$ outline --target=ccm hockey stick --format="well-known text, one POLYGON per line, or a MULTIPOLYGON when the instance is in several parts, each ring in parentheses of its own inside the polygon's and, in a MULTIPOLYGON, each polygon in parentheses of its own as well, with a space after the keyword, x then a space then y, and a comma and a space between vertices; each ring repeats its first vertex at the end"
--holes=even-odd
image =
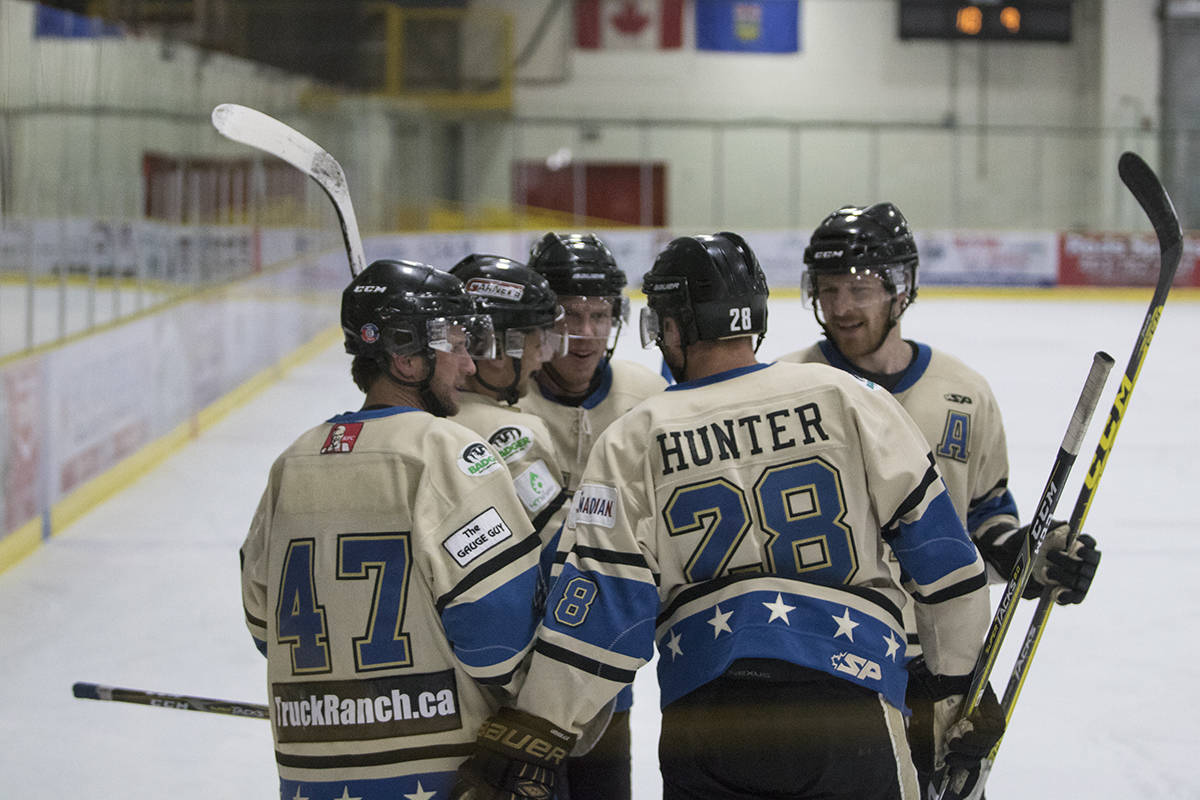
MULTIPOLYGON (((1033 560, 1046 537, 1064 485, 1072 467, 1114 361, 1107 353, 1101 351, 1096 353, 1038 504, 1034 520, 1018 554, 973 670, 970 687, 963 702, 960 717, 965 719, 979 704, 1000 648, 1032 571, 1033 560)), ((932 779, 939 799, 959 798, 968 775, 965 771, 943 769, 932 779)))
POLYGON ((262 112, 238 104, 220 104, 213 109, 211 117, 213 126, 225 137, 256 148, 280 158, 303 172, 316 181, 333 203, 340 225, 352 276, 357 276, 366 265, 361 237, 343 169, 336 159, 321 147, 286 124, 262 112))
POLYGON ((184 695, 168 694, 132 689, 112 687, 92 683, 76 682, 72 688, 74 696, 78 698, 122 702, 259 719, 269 719, 268 706, 262 705, 184 695))
MULTIPOLYGON (((1182 256, 1182 232, 1172 201, 1154 172, 1141 158, 1130 151, 1120 157, 1118 168, 1120 177, 1144 210, 1154 228, 1160 251, 1160 267, 1155 289, 1087 474, 1081 487, 1069 521, 1068 546, 1076 539, 1084 525, 1118 431, 1159 321, 1182 256)), ((1001 703, 1006 721, 1010 719, 1056 598, 1056 591, 1048 586, 1040 597, 1008 681, 1001 703)), ((999 743, 990 756, 994 760, 999 743)))

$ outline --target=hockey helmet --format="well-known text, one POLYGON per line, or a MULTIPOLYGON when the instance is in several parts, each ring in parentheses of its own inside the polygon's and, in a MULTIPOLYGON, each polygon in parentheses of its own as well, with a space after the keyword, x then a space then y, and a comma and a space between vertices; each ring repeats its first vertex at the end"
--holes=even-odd
POLYGON ((543 331, 542 340, 547 358, 567 353, 567 340, 564 332, 560 330, 563 314, 555 293, 544 276, 515 260, 493 255, 471 254, 451 268, 450 273, 462 281, 468 294, 475 298, 477 310, 491 317, 501 353, 518 358, 524 354, 525 333, 537 330, 543 331))
POLYGON ((916 245, 909 224, 897 207, 888 201, 867 206, 843 206, 827 216, 814 231, 804 253, 805 270, 802 279, 803 298, 806 305, 815 306, 819 278, 828 275, 849 275, 880 280, 885 288, 893 297, 904 296, 896 313, 897 317, 916 298, 918 257, 916 245))
POLYGON ((676 238, 660 253, 650 271, 643 276, 643 288, 648 304, 642 311, 640 329, 643 348, 660 342, 663 318, 675 318, 680 326, 684 347, 696 341, 725 339, 757 334, 756 349, 767 331, 767 302, 769 291, 765 275, 754 253, 742 237, 735 233, 721 232, 717 234, 676 238))
POLYGON ((495 351, 491 317, 477 312, 475 300, 466 291, 461 281, 448 273, 420 263, 382 258, 373 262, 350 282, 342 294, 341 319, 347 353, 380 359, 387 354, 406 355, 421 354, 430 356, 432 350, 452 352, 461 347, 474 357, 490 357, 495 351))
POLYGON ((560 233, 548 232, 531 247, 529 266, 545 277, 563 305, 567 307, 568 328, 572 328, 573 311, 567 297, 603 298, 609 301, 614 323, 606 334, 606 358, 611 358, 622 327, 629 317, 629 299, 622 293, 628 281, 608 247, 594 233, 560 233))

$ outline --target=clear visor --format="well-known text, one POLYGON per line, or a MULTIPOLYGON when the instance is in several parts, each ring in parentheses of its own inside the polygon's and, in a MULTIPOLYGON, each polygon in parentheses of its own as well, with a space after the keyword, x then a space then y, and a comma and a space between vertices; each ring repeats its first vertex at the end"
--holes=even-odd
POLYGON ((466 315, 453 317, 441 317, 429 319, 426 324, 427 338, 430 348, 444 352, 469 355, 473 358, 495 358, 496 344, 492 321, 490 315, 466 315))
POLYGON ((639 326, 640 339, 643 349, 647 349, 657 344, 662 331, 659 315, 647 305, 640 309, 639 326))
POLYGON ((885 302, 890 302, 894 295, 888 284, 894 285, 896 294, 909 294, 908 271, 901 265, 880 266, 851 268, 848 272, 833 274, 817 274, 807 269, 802 276, 802 302, 805 308, 811 309, 815 306, 825 315, 839 311, 869 307, 885 302))
POLYGON ((571 341, 583 341, 602 340, 608 350, 614 348, 622 325, 628 322, 630 311, 629 299, 623 295, 608 296, 568 297, 562 299, 565 314, 564 318, 568 350, 571 341))
POLYGON ((504 331, 502 337, 503 355, 515 358, 532 359, 542 362, 567 354, 569 347, 568 336, 566 332, 564 313, 560 306, 556 319, 551 324, 538 328, 511 329, 504 331))

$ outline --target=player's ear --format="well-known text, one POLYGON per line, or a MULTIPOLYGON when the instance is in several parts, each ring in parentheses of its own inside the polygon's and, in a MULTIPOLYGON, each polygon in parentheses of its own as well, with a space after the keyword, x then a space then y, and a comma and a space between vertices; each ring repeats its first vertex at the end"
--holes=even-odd
POLYGON ((424 358, 416 355, 398 355, 393 353, 389 355, 393 373, 404 382, 416 382, 423 378, 426 367, 424 358))

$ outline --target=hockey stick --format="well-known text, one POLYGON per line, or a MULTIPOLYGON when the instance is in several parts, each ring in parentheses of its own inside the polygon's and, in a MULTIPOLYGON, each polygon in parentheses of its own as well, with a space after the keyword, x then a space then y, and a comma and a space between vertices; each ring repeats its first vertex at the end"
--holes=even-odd
MULTIPOLYGON (((966 718, 979 704, 1004 638, 1031 573, 1034 558, 1046 537, 1063 487, 1077 456, 1082 439, 1085 434, 1114 361, 1107 353, 1101 351, 1096 353, 1039 501, 1034 520, 1018 554, 973 670, 971 683, 962 705, 960 718, 966 718)), ((944 768, 935 775, 933 782, 939 799, 958 798, 968 776, 964 770, 950 771, 944 768)))
POLYGON ((219 133, 230 139, 260 149, 285 161, 315 180, 333 203, 340 225, 352 276, 357 276, 365 266, 364 251, 344 172, 337 160, 317 144, 284 123, 264 113, 245 106, 227 103, 216 106, 211 115, 212 123, 219 133))
POLYGON ((261 719, 270 719, 268 706, 262 705, 184 695, 167 694, 133 689, 119 688, 84 682, 75 682, 72 688, 74 696, 78 698, 122 702, 170 708, 261 719))
MULTIPOLYGON (((1155 231, 1160 251, 1160 266, 1156 286, 1097 447, 1070 517, 1067 544, 1073 543, 1082 529, 1155 332, 1182 256, 1182 231, 1172 202, 1156 175, 1141 158, 1129 151, 1121 156, 1118 167, 1119 175, 1146 213, 1155 231)), ((1006 721, 1010 719, 1056 598, 1056 590, 1047 586, 1039 599, 1008 681, 1001 704, 1006 721)), ((994 760, 999 743, 990 756, 994 760)))

